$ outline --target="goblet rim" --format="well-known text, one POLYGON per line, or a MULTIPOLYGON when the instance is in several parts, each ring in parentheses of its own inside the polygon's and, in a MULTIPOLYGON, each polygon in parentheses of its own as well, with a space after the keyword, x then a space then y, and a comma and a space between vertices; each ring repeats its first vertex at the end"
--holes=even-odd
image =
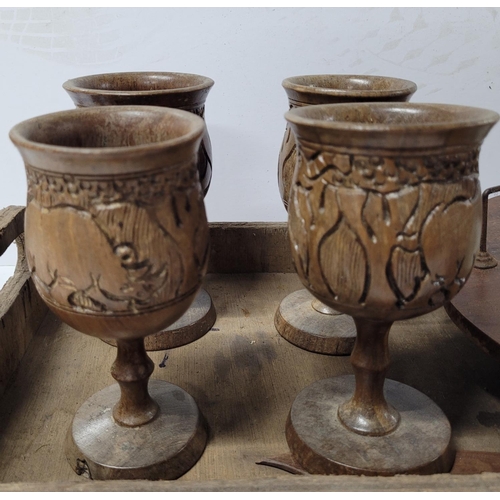
POLYGON ((104 106, 79 108, 55 112, 37 116, 23 121, 12 127, 9 133, 10 140, 19 148, 25 148, 30 150, 48 152, 56 154, 64 154, 79 155, 89 157, 103 158, 109 156, 115 156, 121 153, 128 155, 149 153, 178 146, 202 135, 205 128, 205 121, 197 115, 184 110, 159 106, 129 105, 109 105, 104 106), (110 113, 117 114, 135 111, 142 114, 155 113, 180 117, 193 125, 192 129, 176 138, 135 145, 103 147, 89 147, 65 146, 41 142, 26 138, 22 133, 41 120, 64 120, 71 116, 75 121, 79 115, 102 115, 110 113))
POLYGON ((431 132, 444 131, 467 127, 472 127, 495 124, 500 119, 500 115, 495 111, 485 108, 453 104, 431 103, 397 102, 365 102, 361 103, 345 103, 321 104, 292 109, 285 113, 285 119, 293 125, 310 126, 326 130, 351 131, 372 133, 381 132, 431 132), (440 121, 404 123, 361 122, 341 120, 314 118, 307 116, 311 112, 311 108, 339 111, 343 109, 352 111, 357 108, 386 109, 393 112, 399 109, 407 111, 429 110, 458 111, 454 117, 440 121), (471 112, 482 117, 469 117, 471 112))
POLYGON ((138 72, 114 72, 86 75, 70 79, 63 83, 62 87, 68 92, 92 95, 143 96, 173 94, 177 94, 189 92, 195 92, 200 90, 209 89, 215 84, 214 80, 208 77, 201 75, 192 73, 174 72, 146 71, 138 72), (142 77, 149 76, 166 76, 195 77, 202 80, 200 83, 176 88, 172 88, 143 90, 127 90, 91 88, 82 85, 83 80, 92 78, 105 80, 107 78, 115 77, 118 76, 138 76, 142 77))
POLYGON ((379 98, 384 97, 394 97, 398 96, 411 95, 417 91, 417 85, 412 81, 395 77, 391 77, 378 75, 340 74, 310 74, 306 75, 298 75, 285 78, 282 82, 282 86, 287 90, 292 90, 299 93, 341 97, 351 97, 349 98, 361 97, 366 98, 375 97, 379 98), (353 89, 337 88, 318 86, 310 86, 297 82, 301 79, 315 79, 328 78, 331 77, 345 79, 345 81, 359 79, 371 80, 373 82, 383 81, 384 80, 393 83, 400 83, 402 87, 398 87, 391 89, 353 89))

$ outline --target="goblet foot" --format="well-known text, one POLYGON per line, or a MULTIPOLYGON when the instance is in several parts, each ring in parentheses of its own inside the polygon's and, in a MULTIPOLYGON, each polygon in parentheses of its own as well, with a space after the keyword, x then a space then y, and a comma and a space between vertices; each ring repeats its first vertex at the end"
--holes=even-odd
POLYGON ((286 425, 286 438, 294 459, 308 472, 314 474, 340 474, 363 475, 429 474, 450 472, 455 454, 450 446, 451 428, 448 420, 440 408, 426 396, 412 387, 390 380, 385 381, 384 392, 387 399, 401 414, 401 421, 394 431, 382 436, 364 436, 347 429, 337 416, 339 406, 351 396, 354 390, 355 381, 353 376, 342 376, 318 381, 305 388, 294 400, 286 425))
POLYGON ((312 304, 315 299, 308 290, 302 289, 290 294, 282 300, 275 314, 275 326, 280 335, 291 343, 301 348, 312 352, 335 355, 347 355, 351 353, 356 339, 356 330, 354 322, 350 316, 343 314, 325 314, 316 310, 312 304))
POLYGON ((120 396, 120 387, 116 384, 108 387, 91 396, 79 409, 74 418, 66 443, 66 456, 74 471, 95 480, 126 479, 168 480, 178 478, 186 472, 198 461, 206 445, 207 433, 205 422, 193 398, 180 387, 161 380, 150 380, 149 391, 154 400, 158 403, 160 410, 152 421, 139 427, 125 427, 116 423, 112 415, 112 408, 120 396))
MULTIPOLYGON (((166 329, 157 333, 148 336, 144 338, 144 342, 146 351, 153 351, 166 350, 182 346, 195 341, 204 336, 212 327, 216 320, 216 312, 211 298, 207 291, 202 288, 197 295, 192 304, 183 316, 166 329)), ((102 339, 107 343, 116 347, 116 341, 109 339, 102 339)))

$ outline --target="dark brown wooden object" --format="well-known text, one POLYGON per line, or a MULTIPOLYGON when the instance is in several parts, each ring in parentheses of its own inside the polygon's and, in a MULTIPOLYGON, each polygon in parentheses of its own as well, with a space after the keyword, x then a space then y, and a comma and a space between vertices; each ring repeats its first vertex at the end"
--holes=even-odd
POLYGON ((419 316, 436 309, 455 296, 466 282, 479 248, 481 217, 481 194, 478 177, 478 153, 482 141, 499 117, 496 113, 483 109, 444 105, 371 103, 310 106, 289 111, 286 116, 297 139, 299 159, 295 170, 289 208, 289 228, 292 253, 299 278, 318 300, 355 318, 358 333, 352 357, 355 379, 346 377, 321 380, 305 388, 297 397, 291 409, 286 427, 287 441, 294 457, 307 472, 328 474, 337 473, 376 475, 407 473, 429 474, 449 471, 453 463, 453 453, 450 448, 451 428, 444 414, 428 397, 408 386, 384 379, 389 363, 388 334, 393 321, 419 316))
MULTIPOLYGON (((63 86, 77 107, 86 107, 116 105, 144 105, 163 106, 185 110, 204 118, 206 98, 215 81, 207 77, 195 74, 167 72, 123 72, 92 75, 84 76, 66 81, 63 86)), ((210 296, 202 288, 187 312, 177 321, 164 331, 158 332, 145 338, 146 351, 172 349, 192 342, 209 332, 216 319, 216 311, 210 296)), ((206 127, 198 150, 197 167, 204 194, 207 195, 212 175, 212 144, 206 127)), ((105 338, 106 342, 116 346, 115 340, 105 338)))
POLYGON ((10 136, 24 159, 28 181, 28 196, 25 222, 27 258, 37 290, 51 310, 76 330, 101 338, 113 338, 119 345, 112 373, 119 385, 109 387, 95 394, 81 406, 75 417, 68 443, 68 458, 75 471, 84 463, 93 479, 172 479, 181 475, 194 465, 205 448, 206 432, 202 417, 193 399, 181 388, 165 382, 155 382, 150 396, 147 383, 154 367, 144 349, 144 337, 160 330, 182 316, 194 299, 207 268, 208 254, 208 229, 201 187, 196 169, 196 156, 205 126, 203 120, 188 112, 158 107, 112 106, 53 113, 22 122, 12 129, 10 136))
MULTIPOLYGON (((498 306, 498 297, 500 293, 500 266, 495 266, 482 269, 475 266, 463 291, 445 306, 446 311, 455 324, 486 352, 500 361, 500 312, 498 306)), ((489 199, 487 215, 483 219, 487 223, 488 235, 487 246, 488 254, 495 259, 500 259, 500 196, 489 199)), ((486 240, 484 244, 486 251, 486 240)))
MULTIPOLYGON (((352 318, 344 315, 311 296, 306 290, 299 290, 288 296, 282 301, 275 315, 275 325, 278 331, 285 339, 301 348, 314 352, 336 355, 350 354, 354 345, 356 333, 352 318)), ((418 87, 411 81, 381 76, 359 75, 305 75, 286 78, 282 84, 288 96, 290 109, 299 108, 305 106, 322 104, 391 101, 408 101, 418 87)), ((280 152, 278 164, 278 180, 280 192, 285 208, 288 209, 288 202, 291 190, 293 173, 298 159, 295 140, 291 127, 287 124, 280 152)))

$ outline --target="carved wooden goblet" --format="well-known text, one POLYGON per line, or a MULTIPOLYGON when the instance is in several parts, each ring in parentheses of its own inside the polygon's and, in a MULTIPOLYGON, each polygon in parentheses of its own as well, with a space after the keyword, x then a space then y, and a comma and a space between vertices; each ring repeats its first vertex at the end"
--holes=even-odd
POLYGON ((90 335, 115 339, 118 349, 111 373, 118 383, 93 395, 78 410, 72 423, 72 438, 78 450, 80 464, 85 462, 93 479, 173 479, 187 471, 201 457, 206 441, 206 432, 202 417, 193 398, 178 386, 158 380, 147 383, 155 366, 144 350, 144 338, 175 322, 190 307, 206 271, 208 252, 208 229, 201 187, 196 169, 196 155, 205 127, 202 119, 185 111, 157 107, 111 106, 53 113, 22 122, 12 129, 10 136, 24 159, 28 182, 28 194, 25 223, 27 259, 38 291, 51 310, 73 328, 90 335))
MULTIPOLYGON (((194 74, 165 72, 126 72, 84 76, 66 81, 63 86, 77 107, 88 107, 108 105, 150 105, 183 109, 204 118, 205 102, 214 81, 207 77, 194 74)), ((178 347, 192 342, 209 332, 216 320, 216 312, 211 298, 207 291, 201 288, 192 305, 180 319, 166 329, 149 336, 145 340, 146 351, 163 350, 178 347)), ((210 138, 206 127, 198 150, 197 167, 202 188, 205 195, 208 191, 212 175, 212 152, 210 138)), ((117 345, 112 339, 104 339, 109 343, 117 345)))
MULTIPOLYGON (((355 340, 355 326, 351 317, 344 315, 311 296, 305 288, 294 292, 283 299, 275 314, 275 325, 280 335, 297 346, 310 351, 326 354, 339 355, 349 354, 352 350, 355 340)), ((408 101, 418 87, 411 81, 381 76, 359 75, 306 75, 287 78, 282 84, 288 96, 290 109, 311 105, 335 103, 391 101, 408 101)), ((278 178, 280 193, 284 204, 287 209, 295 166, 297 161, 296 144, 290 125, 287 124, 278 162, 278 178)))
POLYGON ((304 389, 294 401, 286 426, 287 441, 295 458, 309 472, 322 474, 341 473, 375 475, 406 473, 428 474, 449 471, 455 455, 449 447, 451 431, 447 418, 429 398, 413 388, 384 378, 389 364, 388 335, 392 322, 428 313, 452 298, 464 285, 471 271, 479 244, 481 220, 481 194, 478 177, 478 153, 483 139, 500 116, 484 109, 438 104, 372 103, 322 105, 292 110, 285 114, 297 138, 298 153, 302 158, 295 172, 289 207, 289 227, 292 252, 299 277, 312 294, 326 304, 354 317, 358 335, 351 358, 354 375, 321 380, 304 389))

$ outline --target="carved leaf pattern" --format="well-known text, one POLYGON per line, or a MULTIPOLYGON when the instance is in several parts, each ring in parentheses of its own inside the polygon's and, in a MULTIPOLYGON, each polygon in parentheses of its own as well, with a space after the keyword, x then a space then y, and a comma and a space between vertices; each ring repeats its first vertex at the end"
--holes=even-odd
POLYGON ((426 271, 422 265, 422 253, 420 249, 410 250, 401 246, 397 246, 392 249, 387 274, 389 282, 398 300, 398 305, 402 305, 407 302, 411 301, 416 295, 420 287, 422 281, 426 275, 426 271))
POLYGON ((368 277, 368 265, 364 249, 354 231, 347 224, 343 218, 340 223, 329 233, 321 241, 318 249, 319 253, 319 260, 323 275, 328 287, 337 300, 342 303, 363 302, 365 298, 365 289, 368 277))
POLYGON ((480 210, 480 190, 477 175, 478 149, 425 157, 397 157, 349 155, 327 148, 301 143, 299 149, 302 160, 298 162, 292 199, 295 203, 288 209, 294 256, 300 255, 301 279, 323 301, 335 307, 343 304, 350 307, 360 303, 384 316, 389 310, 406 310, 409 318, 416 311, 436 307, 452 297, 463 285, 472 267, 479 240, 480 210))

